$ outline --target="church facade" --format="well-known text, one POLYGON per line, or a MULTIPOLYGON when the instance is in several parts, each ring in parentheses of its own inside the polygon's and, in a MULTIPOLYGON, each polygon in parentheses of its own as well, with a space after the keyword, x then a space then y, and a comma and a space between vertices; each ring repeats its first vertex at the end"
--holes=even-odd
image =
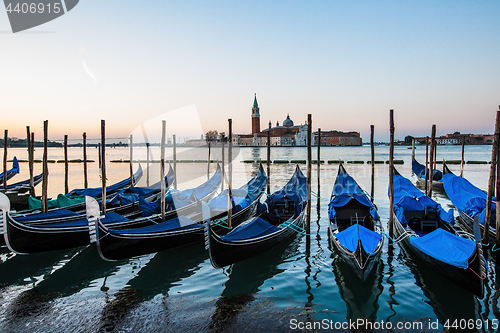
MULTIPOLYGON (((241 146, 267 146, 267 142, 268 132, 270 132, 270 146, 307 146, 307 121, 299 125, 295 125, 289 114, 280 126, 279 120, 273 128, 270 120, 268 128, 260 131, 260 110, 255 93, 251 116, 252 134, 233 134, 233 144, 241 146)), ((329 132, 322 132, 321 141, 321 146, 353 146, 362 145, 362 141, 358 132, 350 132, 346 133, 337 131, 331 131, 329 132)), ((317 132, 312 135, 312 145, 317 145, 317 132)))

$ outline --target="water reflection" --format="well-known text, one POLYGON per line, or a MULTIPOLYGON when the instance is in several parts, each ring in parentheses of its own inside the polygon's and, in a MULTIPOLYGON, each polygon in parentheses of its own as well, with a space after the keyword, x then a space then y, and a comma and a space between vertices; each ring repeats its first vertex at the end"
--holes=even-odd
POLYGON ((188 246, 160 252, 156 253, 149 261, 146 265, 141 268, 132 279, 128 281, 126 285, 113 295, 108 297, 106 303, 101 312, 101 329, 108 331, 113 331, 119 328, 125 318, 136 308, 143 302, 151 299, 158 295, 168 297, 169 290, 179 282, 184 279, 196 273, 200 268, 202 263, 208 259, 208 253, 204 249, 203 244, 194 244, 188 246))
POLYGON ((474 295, 466 291, 457 285, 451 282, 440 274, 436 274, 429 266, 422 262, 413 262, 408 259, 407 263, 416 280, 415 284, 422 288, 424 293, 427 298, 426 303, 431 305, 437 317, 442 324, 449 320, 452 322, 456 319, 470 319, 474 320, 480 318, 480 308, 479 303, 474 295))
POLYGON ((379 262, 370 275, 364 284, 347 264, 337 254, 333 264, 333 270, 341 298, 346 304, 347 309, 345 318, 349 321, 355 321, 360 318, 373 322, 377 319, 377 312, 380 307, 378 303, 379 298, 383 291, 382 285, 384 268, 382 261, 379 262))
POLYGON ((216 331, 223 330, 232 325, 238 315, 251 303, 255 300, 255 294, 259 292, 262 285, 267 280, 287 270, 278 266, 294 257, 299 253, 302 237, 299 236, 294 238, 287 240, 266 252, 230 266, 227 270, 229 276, 224 285, 225 287, 215 305, 215 311, 211 318, 209 328, 216 331))

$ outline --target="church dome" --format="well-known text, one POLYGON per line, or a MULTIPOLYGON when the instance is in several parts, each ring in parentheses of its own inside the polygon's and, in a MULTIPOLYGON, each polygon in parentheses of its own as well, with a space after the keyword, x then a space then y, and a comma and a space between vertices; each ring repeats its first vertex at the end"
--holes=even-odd
POLYGON ((283 122, 283 126, 289 127, 294 126, 294 124, 292 120, 290 118, 288 114, 287 117, 283 122))

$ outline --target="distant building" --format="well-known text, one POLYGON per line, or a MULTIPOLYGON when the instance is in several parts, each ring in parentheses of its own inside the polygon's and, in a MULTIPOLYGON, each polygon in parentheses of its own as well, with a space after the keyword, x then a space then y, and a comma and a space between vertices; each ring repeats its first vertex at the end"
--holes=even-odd
MULTIPOLYGON (((493 143, 493 134, 466 134, 455 133, 451 134, 447 134, 444 136, 436 137, 436 141, 438 145, 461 145, 463 140, 465 139, 465 145, 487 145, 493 143)), ((427 139, 430 144, 431 138, 429 137, 415 137, 415 141, 422 143, 420 144, 425 144, 427 139)))
MULTIPOLYGON (((321 132, 321 146, 362 146, 362 139, 359 132, 352 132, 331 131, 327 132, 321 132)), ((316 138, 318 133, 315 133, 316 138)))
MULTIPOLYGON (((295 125, 293 121, 288 114, 281 126, 277 120, 275 127, 271 127, 271 122, 269 122, 269 127, 260 132, 260 110, 255 93, 252 109, 252 134, 233 134, 233 144, 241 146, 266 146, 268 132, 270 132, 270 146, 307 146, 307 137, 308 127, 306 122, 300 125, 295 125)), ((358 132, 349 132, 331 131, 329 132, 322 132, 322 136, 321 145, 328 146, 362 146, 362 140, 358 132)), ((317 134, 313 134, 311 144, 316 146, 317 138, 317 134)))

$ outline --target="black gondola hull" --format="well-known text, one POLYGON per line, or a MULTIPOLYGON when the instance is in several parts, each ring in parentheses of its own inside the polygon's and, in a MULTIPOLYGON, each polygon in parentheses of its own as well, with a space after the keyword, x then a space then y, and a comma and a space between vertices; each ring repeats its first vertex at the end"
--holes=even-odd
MULTIPOLYGON (((110 233, 99 221, 96 236, 97 248, 102 258, 106 260, 118 260, 161 251, 183 246, 204 241, 204 227, 194 228, 184 230, 180 230, 143 234, 116 234, 110 233)), ((232 216, 232 224, 236 226, 255 212, 256 205, 260 197, 260 195, 252 204, 232 216)), ((201 221, 202 217, 200 213, 195 213, 191 218, 196 221, 201 221)), ((215 217, 223 220, 227 218, 227 211, 225 217, 220 214, 215 217)), ((224 232, 224 228, 218 226, 219 232, 224 232)))
POLYGON ((342 258, 363 282, 367 280, 371 273, 373 269, 378 263, 380 260, 383 244, 384 237, 382 237, 373 254, 367 254, 363 249, 358 246, 357 250, 354 252, 350 251, 343 246, 337 239, 334 235, 333 230, 330 223, 329 230, 330 238, 330 242, 333 248, 335 248, 342 258))
MULTIPOLYGON (((453 266, 438 260, 428 255, 412 245, 410 241, 410 237, 406 237, 403 241, 404 247, 421 260, 438 271, 456 284, 482 299, 484 292, 484 284, 483 279, 479 276, 482 271, 481 267, 484 263, 481 262, 482 258, 478 245, 469 259, 469 269, 464 269, 453 266)), ((396 238, 400 237, 406 231, 395 215, 394 216, 394 229, 396 238)))
MULTIPOLYGON (((208 229, 210 258, 211 262, 214 267, 219 268, 247 259, 270 249, 292 236, 296 234, 296 231, 289 227, 284 227, 278 232, 262 237, 254 239, 238 241, 225 241, 214 232, 213 227, 209 225, 208 229)), ((305 209, 290 223, 296 226, 302 225, 305 215, 305 209)))

